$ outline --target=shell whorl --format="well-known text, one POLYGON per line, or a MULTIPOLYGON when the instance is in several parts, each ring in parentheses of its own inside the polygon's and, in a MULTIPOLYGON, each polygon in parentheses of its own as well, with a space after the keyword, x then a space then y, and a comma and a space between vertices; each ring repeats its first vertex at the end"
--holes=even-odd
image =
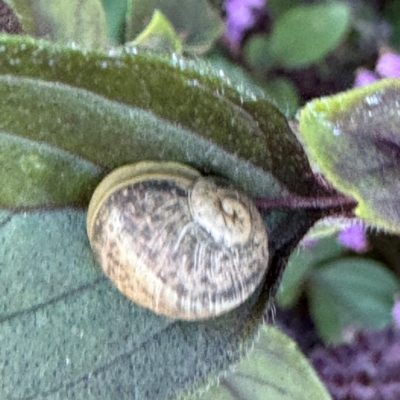
MULTIPOLYGON (((265 275, 268 262, 268 248, 267 237, 261 217, 249 198, 226 185, 221 186, 212 178, 202 177, 198 172, 186 166, 183 172, 170 167, 171 163, 159 173, 160 163, 138 163, 131 179, 124 180, 115 175, 106 179, 104 194, 94 194, 95 204, 89 206, 88 221, 88 231, 93 250, 105 273, 127 297, 159 314, 163 314, 173 318, 192 320, 217 316, 238 306, 251 295, 265 275), (114 187, 106 181, 111 179, 118 183, 114 187), (146 164, 145 172, 140 164, 146 164)), ((126 171, 122 168, 117 174, 124 175, 126 171)))

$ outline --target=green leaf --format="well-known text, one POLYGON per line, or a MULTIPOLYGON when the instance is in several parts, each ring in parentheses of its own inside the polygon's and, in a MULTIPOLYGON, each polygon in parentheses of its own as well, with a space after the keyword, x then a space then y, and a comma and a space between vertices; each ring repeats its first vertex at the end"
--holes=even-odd
POLYGON ((3 222, 0 232, 1 241, 0 260, 2 267, 0 273, 0 335, 2 342, 0 357, 2 363, 0 398, 71 398, 104 399, 119 398, 156 399, 173 398, 205 382, 208 376, 239 360, 241 355, 251 344, 258 325, 249 314, 251 301, 243 307, 240 314, 230 313, 222 318, 199 323, 179 322, 155 315, 149 311, 135 305, 119 293, 103 275, 94 261, 85 232, 85 212, 67 210, 63 211, 13 215, 3 222))
POLYGON ((383 80, 368 86, 351 90, 345 93, 312 101, 305 106, 300 115, 300 132, 310 157, 318 166, 332 184, 339 190, 355 198, 359 203, 355 213, 370 224, 396 233, 400 233, 400 209, 399 205, 400 179, 399 159, 400 123, 398 112, 398 103, 400 99, 400 80, 395 80, 383 80))
POLYGON ((298 1, 296 0, 268 0, 268 11, 270 14, 273 20, 275 20, 281 15, 298 5, 298 1))
POLYGON ((0 170, 8 172, 0 174, 0 207, 33 207, 45 204, 80 204, 89 200, 93 191, 101 176, 101 169, 88 162, 61 150, 45 144, 0 132, 0 170))
POLYGON ((297 92, 294 86, 289 80, 282 78, 277 78, 270 80, 265 83, 261 82, 257 83, 242 67, 234 64, 215 51, 207 54, 206 60, 212 64, 212 66, 218 70, 223 70, 225 75, 238 87, 246 87, 260 98, 265 98, 273 104, 286 116, 294 115, 297 110, 299 101, 297 92))
POLYGON ((298 248, 290 257, 284 273, 277 297, 278 305, 284 308, 288 308, 294 306, 301 293, 305 288, 310 277, 312 277, 316 267, 330 259, 339 257, 342 251, 342 247, 337 242, 335 237, 324 237, 316 243, 308 248, 301 245, 298 248))
POLYGON ((340 2, 328 2, 324 4, 308 5, 302 5, 292 8, 277 19, 272 30, 269 41, 269 52, 274 56, 275 60, 283 66, 289 68, 302 68, 319 61, 336 48, 344 38, 350 26, 351 20, 351 12, 349 6, 340 2))
POLYGON ((381 14, 384 19, 390 23, 390 30, 391 28, 390 36, 390 40, 389 44, 392 46, 397 47, 400 45, 400 4, 397 2, 390 2, 385 4, 381 14))
POLYGON ((81 46, 89 48, 102 48, 106 47, 108 43, 106 21, 104 11, 100 0, 13 0, 13 7, 19 16, 23 27, 24 31, 30 35, 39 38, 45 38, 64 44, 73 42, 81 46))
POLYGON ((264 34, 256 34, 252 35, 246 43, 244 49, 244 55, 246 62, 253 70, 260 75, 267 74, 269 70, 273 67, 276 61, 274 54, 271 53, 270 48, 270 39, 268 35, 264 34))
POLYGON ((310 399, 327 400, 331 399, 330 395, 320 381, 309 362, 299 350, 292 340, 272 326, 264 325, 260 332, 260 336, 249 356, 239 364, 221 380, 219 386, 213 387, 200 398, 204 400, 233 400, 237 399, 250 400, 263 400, 267 399, 280 400, 306 400, 310 399))
POLYGON ((127 10, 127 0, 101 0, 104 10, 107 24, 107 28, 110 44, 114 45, 123 44, 125 41, 125 37, 124 33, 125 27, 125 18, 127 10))
POLYGON ((307 240, 316 241, 324 238, 329 237, 337 236, 340 232, 356 223, 361 223, 357 218, 344 218, 339 215, 334 215, 320 220, 311 228, 307 234, 307 240))
MULTIPOLYGON (((72 153, 102 167, 102 171, 107 171, 126 163, 149 159, 182 161, 203 168, 207 168, 231 178, 251 192, 266 196, 278 196, 282 191, 274 178, 260 171, 255 171, 245 162, 187 130, 178 127, 159 119, 149 112, 124 106, 88 92, 58 84, 21 78, 0 77, 0 89, 3 95, 0 99, 0 128, 9 133, 28 138, 33 141, 39 141, 72 153)), ((62 189, 56 179, 44 179, 40 182, 43 191, 56 194, 40 203, 39 199, 28 195, 32 181, 19 178, 16 183, 6 178, 4 190, 9 200, 5 206, 12 207, 46 205, 68 205, 67 198, 56 192, 62 189), (23 204, 21 196, 21 185, 26 185, 24 190, 28 194, 23 204), (53 198, 58 198, 62 203, 54 203, 53 198)), ((88 197, 77 197, 69 204, 88 205, 88 197)), ((35 175, 35 164, 29 164, 24 177, 35 175)), ((6 168, 9 155, 5 147, 0 150, 6 168)), ((98 183, 98 176, 87 176, 89 187, 93 188, 94 180, 98 183)), ((47 165, 55 162, 46 153, 47 165)), ((61 173, 59 169, 52 174, 61 173)))
POLYGON ((131 42, 128 45, 148 48, 154 50, 166 52, 173 52, 182 53, 182 44, 173 27, 166 17, 158 10, 155 10, 151 20, 145 29, 131 42))
POLYGON ((258 97, 256 98, 262 98, 266 95, 261 88, 249 73, 245 69, 238 65, 232 62, 221 54, 216 50, 214 50, 207 53, 205 60, 215 69, 216 73, 223 73, 229 80, 233 84, 242 91, 246 90, 252 93, 258 97))
MULTIPOLYGON (((219 318, 194 323, 171 320, 157 315, 130 302, 104 277, 93 257, 85 231, 85 212, 66 209, 61 211, 24 213, 16 214, 1 212, 0 247, 0 335, 2 342, 0 357, 2 361, 0 398, 75 398, 98 399, 130 398, 134 393, 137 399, 172 399, 210 383, 232 363, 237 363, 252 344, 263 314, 266 299, 257 292, 241 307, 219 318)), ((289 361, 297 364, 297 357, 289 361)))
POLYGON ((290 117, 294 116, 299 106, 299 96, 296 88, 294 84, 289 80, 285 78, 276 78, 267 82, 262 87, 266 93, 268 98, 285 116, 290 117))
POLYGON ((155 10, 160 10, 172 24, 180 39, 183 43, 186 50, 196 53, 202 53, 208 50, 219 36, 223 33, 224 26, 217 10, 206 0, 128 0, 128 7, 127 18, 126 39, 128 42, 134 40, 137 35, 148 25, 155 10))
POLYGON ((320 210, 267 210, 263 215, 269 237, 270 265, 263 283, 245 304, 220 318, 194 323, 171 321, 144 310, 125 299, 100 272, 89 248, 85 232, 85 213, 71 210, 66 206, 86 207, 93 185, 110 170, 123 164, 147 159, 185 162, 203 171, 223 175, 252 195, 275 199, 286 197, 291 189, 305 195, 321 189, 309 178, 310 170, 305 156, 282 115, 269 103, 244 90, 239 91, 209 67, 179 58, 132 52, 112 55, 71 49, 20 37, 0 36, 0 128, 5 146, 0 147, 2 167, 9 178, 5 180, 6 206, 14 212, 1 212, 0 245, 0 336, 3 344, 0 353, 0 360, 6 360, 1 371, 0 398, 86 398, 101 399, 128 398, 135 394, 138 399, 155 399, 174 398, 197 390, 214 381, 231 365, 239 361, 253 342, 267 304, 276 289, 285 259, 301 237, 322 214, 320 210), (49 206, 63 207, 62 211, 50 211, 49 206))
POLYGON ((400 282, 394 275, 381 264, 375 261, 356 257, 342 259, 331 262, 317 270, 311 275, 308 290, 310 309, 318 330, 322 338, 329 343, 341 341, 343 330, 350 326, 354 328, 381 329, 392 322, 391 310, 393 306, 395 294, 400 292, 400 282))
POLYGON ((167 58, 147 54, 111 56, 52 46, 43 42, 39 45, 29 39, 12 36, 0 38, 0 73, 27 76, 64 83, 93 91, 103 97, 96 97, 88 92, 82 93, 60 85, 53 86, 42 82, 5 78, 5 95, 0 98, 1 108, 0 130, 58 146, 103 167, 106 172, 125 163, 148 159, 180 161, 225 176, 254 196, 273 198, 285 196, 287 189, 301 195, 311 193, 315 184, 308 178, 311 172, 306 157, 283 116, 269 103, 244 92, 239 92, 215 74, 214 70, 201 64, 186 62, 175 57, 167 58), (126 105, 106 101, 104 97, 115 100, 126 105), (122 137, 118 141, 112 135, 122 137))

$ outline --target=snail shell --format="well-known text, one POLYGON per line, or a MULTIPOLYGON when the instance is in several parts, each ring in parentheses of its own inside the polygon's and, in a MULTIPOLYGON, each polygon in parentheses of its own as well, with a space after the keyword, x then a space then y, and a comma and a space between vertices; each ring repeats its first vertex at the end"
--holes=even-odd
POLYGON ((177 163, 141 162, 135 165, 119 168, 106 177, 96 189, 89 206, 87 222, 87 229, 93 251, 104 271, 122 293, 135 302, 160 314, 175 318, 189 320, 202 319, 220 315, 238 306, 252 294, 265 275, 268 263, 268 245, 267 236, 261 216, 249 198, 227 184, 215 178, 203 177, 197 170, 177 163))

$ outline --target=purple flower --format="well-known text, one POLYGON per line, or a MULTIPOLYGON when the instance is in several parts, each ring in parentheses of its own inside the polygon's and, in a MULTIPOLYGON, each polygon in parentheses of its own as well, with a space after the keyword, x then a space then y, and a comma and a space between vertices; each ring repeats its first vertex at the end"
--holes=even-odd
POLYGON ((390 52, 384 52, 379 58, 375 69, 380 76, 384 78, 400 78, 400 55, 395 54, 390 52))
POLYGON ((370 71, 366 69, 359 68, 356 73, 355 86, 357 87, 366 85, 374 82, 382 78, 400 78, 400 55, 389 51, 383 51, 380 56, 375 67, 375 72, 370 71))
POLYGON ((356 73, 355 86, 358 87, 367 85, 376 81, 380 79, 378 75, 373 72, 366 69, 360 68, 359 68, 356 73))
POLYGON ((253 26, 255 22, 255 15, 254 11, 262 8, 265 4, 265 0, 226 0, 225 6, 227 15, 226 26, 226 36, 231 43, 235 45, 239 45, 245 31, 253 26))
POLYGON ((368 248, 368 244, 366 236, 364 227, 360 224, 354 224, 346 228, 341 231, 337 239, 339 243, 348 248, 354 251, 359 252, 365 252, 368 248))
POLYGON ((393 317, 395 326, 399 329, 400 329, 400 298, 397 298, 395 301, 394 308, 393 306, 392 313, 393 317))

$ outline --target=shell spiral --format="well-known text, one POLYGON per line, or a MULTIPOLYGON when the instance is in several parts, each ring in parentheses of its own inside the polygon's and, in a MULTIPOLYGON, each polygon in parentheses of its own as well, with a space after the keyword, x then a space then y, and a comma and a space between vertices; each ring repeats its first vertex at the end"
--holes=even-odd
POLYGON ((89 206, 87 228, 92 248, 105 273, 126 296, 137 303, 156 312, 174 318, 190 320, 202 319, 220 315, 238 306, 252 294, 265 275, 268 264, 268 239, 261 216, 249 198, 228 185, 207 177, 202 177, 195 169, 175 163, 141 162, 132 166, 123 167, 111 173, 97 188, 89 206))

